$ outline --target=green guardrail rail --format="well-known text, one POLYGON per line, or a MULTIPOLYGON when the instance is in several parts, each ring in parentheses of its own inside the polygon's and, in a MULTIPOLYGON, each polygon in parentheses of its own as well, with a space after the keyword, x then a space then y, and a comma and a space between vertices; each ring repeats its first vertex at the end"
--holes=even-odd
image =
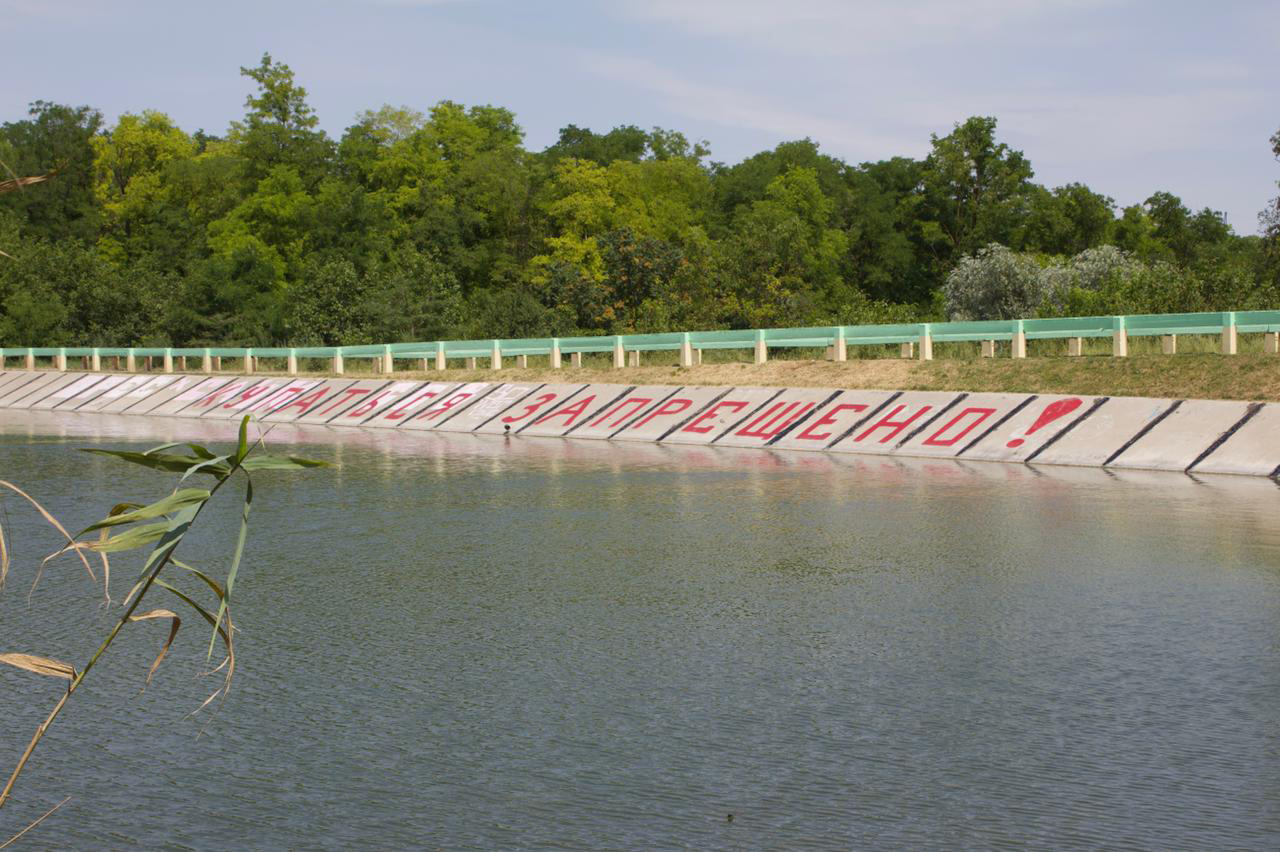
POLYGON ((1265 334, 1264 351, 1280 353, 1280 310, 1249 311, 1107 316, 731 330, 542 338, 429 341, 325 347, 0 347, 0 370, 12 358, 22 359, 29 367, 46 358, 57 368, 67 369, 69 359, 78 358, 98 370, 109 360, 113 368, 118 358, 130 371, 159 360, 164 371, 186 368, 190 359, 199 359, 201 370, 219 369, 221 359, 229 358, 251 371, 261 359, 282 361, 289 373, 297 373, 299 359, 327 359, 338 373, 347 359, 371 359, 380 371, 392 371, 396 361, 417 360, 425 367, 445 368, 450 360, 488 359, 496 367, 503 357, 547 356, 555 367, 563 356, 612 352, 615 366, 623 366, 625 353, 680 351, 680 364, 692 364, 703 350, 752 350, 757 363, 766 360, 769 349, 826 349, 830 358, 844 360, 849 347, 899 345, 904 355, 918 352, 921 359, 931 358, 933 343, 984 342, 983 355, 994 355, 996 341, 1009 343, 1012 357, 1025 357, 1027 340, 1068 339, 1068 354, 1080 355, 1084 339, 1112 339, 1114 355, 1128 355, 1128 337, 1155 336, 1165 337, 1164 352, 1175 352, 1177 335, 1221 335, 1221 352, 1236 354, 1238 334, 1265 334))

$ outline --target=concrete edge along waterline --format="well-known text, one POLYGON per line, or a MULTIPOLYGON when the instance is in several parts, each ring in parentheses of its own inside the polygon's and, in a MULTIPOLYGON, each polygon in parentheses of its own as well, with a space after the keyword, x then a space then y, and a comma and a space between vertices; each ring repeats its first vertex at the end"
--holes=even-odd
POLYGON ((1264 476, 1280 476, 1280 403, 1054 395, 797 388, 603 384, 364 380, 283 377, 116 374, 19 370, 0 373, 0 409, 158 417, 233 419, 248 414, 265 423, 296 423, 348 428, 552 437, 994 461, 1264 476))

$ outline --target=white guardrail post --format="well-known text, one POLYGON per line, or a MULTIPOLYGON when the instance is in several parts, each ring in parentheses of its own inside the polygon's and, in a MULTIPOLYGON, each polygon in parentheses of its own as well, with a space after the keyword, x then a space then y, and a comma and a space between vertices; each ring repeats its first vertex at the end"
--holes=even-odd
POLYGON ((680 349, 679 364, 682 367, 692 367, 694 364, 694 357, 690 334, 685 332, 682 337, 682 341, 680 349))
POLYGON ((1238 351, 1238 335, 1235 312, 1226 312, 1224 316, 1224 322, 1221 334, 1221 350, 1223 355, 1236 355, 1238 351))
POLYGON ((1128 357, 1128 339, 1124 316, 1117 316, 1113 318, 1113 357, 1128 357))

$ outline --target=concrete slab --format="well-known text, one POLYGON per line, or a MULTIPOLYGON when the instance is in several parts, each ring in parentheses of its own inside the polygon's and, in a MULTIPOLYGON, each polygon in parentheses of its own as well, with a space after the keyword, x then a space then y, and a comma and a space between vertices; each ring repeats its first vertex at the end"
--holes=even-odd
POLYGON ((295 419, 296 423, 324 424, 346 411, 358 405, 365 399, 390 383, 385 380, 358 380, 339 389, 295 419))
POLYGON ((856 423, 852 428, 827 446, 831 451, 881 455, 893 453, 902 442, 927 429, 936 422, 941 426, 940 418, 963 399, 964 395, 951 392, 906 392, 886 402, 856 423))
POLYGON ((323 383, 321 379, 293 379, 286 381, 282 387, 248 406, 242 413, 251 413, 256 420, 262 420, 268 414, 296 399, 308 391, 318 387, 323 383))
POLYGON ((248 376, 235 379, 229 384, 215 390, 175 414, 180 417, 196 417, 227 418, 234 408, 250 402, 269 390, 274 390, 278 385, 272 380, 254 376, 248 376))
POLYGON ((365 425, 383 428, 398 428, 429 406, 441 400, 463 385, 458 382, 424 382, 410 393, 401 396, 399 400, 384 407, 365 421, 365 425))
POLYGON ((10 383, 0 390, 0 407, 10 407, 12 403, 32 393, 39 388, 56 380, 60 374, 29 372, 23 374, 24 380, 10 383))
POLYGON ((76 410, 82 412, 98 412, 111 403, 120 400, 130 392, 139 389, 151 381, 154 377, 146 375, 121 376, 122 381, 108 388, 101 388, 102 392, 90 400, 83 402, 76 410))
MULTIPOLYGON (((1080 409, 1063 428, 1054 428, 1052 436, 1037 441, 1039 449, 1022 457, 1032 464, 1065 465, 1099 467, 1155 419, 1169 410, 1176 401, 1169 399, 1115 397, 1098 406, 1095 398, 1080 409)), ((1015 440, 1017 436, 1011 432, 993 436, 992 447, 985 448, 988 455, 1000 458, 998 446, 1001 440, 1015 440)), ((1023 422, 1009 425, 1025 430, 1030 424, 1023 422)), ((1036 411, 1043 411, 1045 406, 1038 406, 1036 411)))
POLYGON ((106 378, 103 374, 72 374, 67 374, 69 381, 51 384, 39 392, 40 398, 36 399, 29 398, 25 399, 15 407, 24 407, 34 410, 50 410, 64 402, 84 392, 106 378))
POLYGON ((500 386, 438 425, 434 431, 445 432, 470 432, 505 413, 543 387, 543 383, 508 383, 500 386))
POLYGON ((449 391, 405 421, 397 428, 418 431, 433 430, 449 420, 500 387, 500 383, 476 382, 461 385, 449 391))
POLYGON ((18 409, 29 408, 42 398, 58 389, 81 379, 84 374, 58 373, 40 375, 33 381, 15 390, 6 396, 4 403, 5 407, 18 409))
POLYGON ((353 426, 365 425, 370 418, 397 404, 407 396, 426 386, 428 382, 404 380, 391 382, 362 398, 359 403, 345 410, 330 420, 329 425, 353 426))
POLYGON ((491 418, 471 430, 478 434, 502 434, 508 431, 515 432, 571 399, 577 394, 586 389, 588 385, 580 383, 550 383, 542 385, 534 392, 502 412, 496 417, 491 418))
POLYGON ((1186 400, 1157 422, 1147 431, 1107 462, 1107 466, 1152 470, 1184 470, 1195 462, 1221 438, 1240 422, 1249 411, 1250 404, 1246 402, 1186 400))
POLYGON ((85 405, 100 397, 103 393, 124 383, 130 377, 124 374, 104 375, 100 380, 73 397, 53 407, 57 410, 79 410, 85 405))
POLYGON ((977 393, 966 395, 926 428, 908 430, 907 436, 897 441, 894 454, 915 457, 955 457, 963 455, 966 450, 981 443, 988 436, 1000 430, 1027 407, 1035 404, 1035 395, 1019 394, 977 393))
POLYGON ((680 386, 658 385, 630 387, 618 384, 618 393, 612 401, 603 402, 590 412, 574 426, 564 433, 566 437, 604 439, 644 416, 680 391, 680 386))
MULTIPOLYGON (((171 383, 154 391, 146 397, 132 402, 127 406, 118 409, 119 413, 132 414, 148 414, 163 415, 170 403, 178 407, 186 405, 189 399, 179 402, 179 398, 188 393, 201 391, 211 387, 218 383, 229 381, 229 377, 209 377, 181 376, 171 383)), ((117 404, 108 405, 107 411, 112 411, 117 404)))
POLYGON ((808 421, 821 409, 841 394, 837 389, 786 389, 746 419, 711 441, 715 446, 748 447, 764 447, 808 421))
POLYGON ((240 391, 233 396, 224 398, 222 402, 203 416, 238 420, 246 414, 252 415, 256 409, 265 404, 277 393, 290 383, 288 378, 267 378, 240 391))
POLYGON ((692 419, 731 390, 723 387, 699 386, 686 386, 677 389, 674 393, 613 434, 611 440, 657 441, 669 432, 692 419))
POLYGON ((547 409, 539 416, 514 431, 521 436, 562 436, 578 425, 590 422, 596 413, 605 410, 623 397, 633 386, 600 383, 589 385, 578 393, 547 409))
POLYGON ((346 388, 356 383, 355 379, 328 379, 319 381, 316 385, 283 402, 262 416, 262 420, 278 423, 292 422, 303 416, 346 388))
POLYGON ((878 390, 848 390, 839 392, 830 402, 812 411, 768 443, 770 447, 787 450, 823 450, 830 444, 838 440, 888 401, 898 396, 901 392, 878 390))
POLYGON ((11 390, 38 377, 40 374, 34 371, 18 370, 10 370, 0 374, 0 397, 2 397, 11 390))
POLYGON ((196 377, 170 375, 150 376, 141 385, 126 391, 117 398, 106 402, 98 409, 99 413, 118 413, 130 411, 133 406, 142 404, 146 400, 153 398, 158 402, 162 395, 170 394, 189 387, 200 380, 196 377))
POLYGON ((736 387, 659 439, 665 444, 709 444, 731 428, 738 428, 766 404, 785 393, 786 389, 775 387, 736 387))
POLYGON ((1039 454, 1059 438, 1070 434, 1079 422, 1087 422, 1106 404, 1099 397, 1064 395, 1037 395, 1027 404, 976 443, 963 449, 957 456, 967 460, 1019 462, 1039 459, 1039 454))
POLYGON ((1280 474, 1280 405, 1268 404, 1261 408, 1222 443, 1200 461, 1188 470, 1193 473, 1216 473, 1273 476, 1280 474))
MULTIPOLYGON (((234 392, 234 388, 242 387, 245 380, 227 376, 215 376, 198 382, 187 389, 171 396, 168 400, 149 409, 146 413, 157 416, 175 416, 196 402, 204 400, 212 395, 212 399, 216 401, 218 393, 224 389, 228 392, 234 392)), ((131 408, 127 413, 135 413, 135 409, 131 408)))

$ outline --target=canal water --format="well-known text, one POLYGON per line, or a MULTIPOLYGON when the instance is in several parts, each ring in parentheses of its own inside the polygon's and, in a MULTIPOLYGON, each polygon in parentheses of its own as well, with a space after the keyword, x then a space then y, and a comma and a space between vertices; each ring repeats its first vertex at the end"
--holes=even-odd
MULTIPOLYGON (((43 743, 0 820, 6 837, 69 795, 70 801, 29 836, 29 848, 1152 848, 1276 848, 1280 841, 1280 490, 1269 480, 929 462, 567 441, 293 430, 267 436, 275 448, 334 461, 331 470, 258 476, 246 561, 236 587, 239 669, 228 701, 188 718, 219 678, 202 676, 208 628, 187 617, 173 651, 145 692, 139 692, 166 625, 141 623, 86 683, 43 743)), ((154 500, 174 478, 77 452, 79 446, 138 447, 175 439, 228 440, 229 425, 25 414, 0 419, 0 477, 21 484, 77 529, 120 500, 154 500)), ((0 648, 84 661, 112 620, 78 562, 58 559, 29 596, 36 565, 57 543, 16 498, 2 498, 0 515, 16 554, 0 604, 0 648)), ((0 670, 0 769, 6 774, 59 690, 59 681, 0 670)), ((223 571, 237 526, 238 497, 229 494, 190 539, 189 561, 223 571)), ((112 594, 122 597, 139 566, 124 555, 112 561, 112 594)))

